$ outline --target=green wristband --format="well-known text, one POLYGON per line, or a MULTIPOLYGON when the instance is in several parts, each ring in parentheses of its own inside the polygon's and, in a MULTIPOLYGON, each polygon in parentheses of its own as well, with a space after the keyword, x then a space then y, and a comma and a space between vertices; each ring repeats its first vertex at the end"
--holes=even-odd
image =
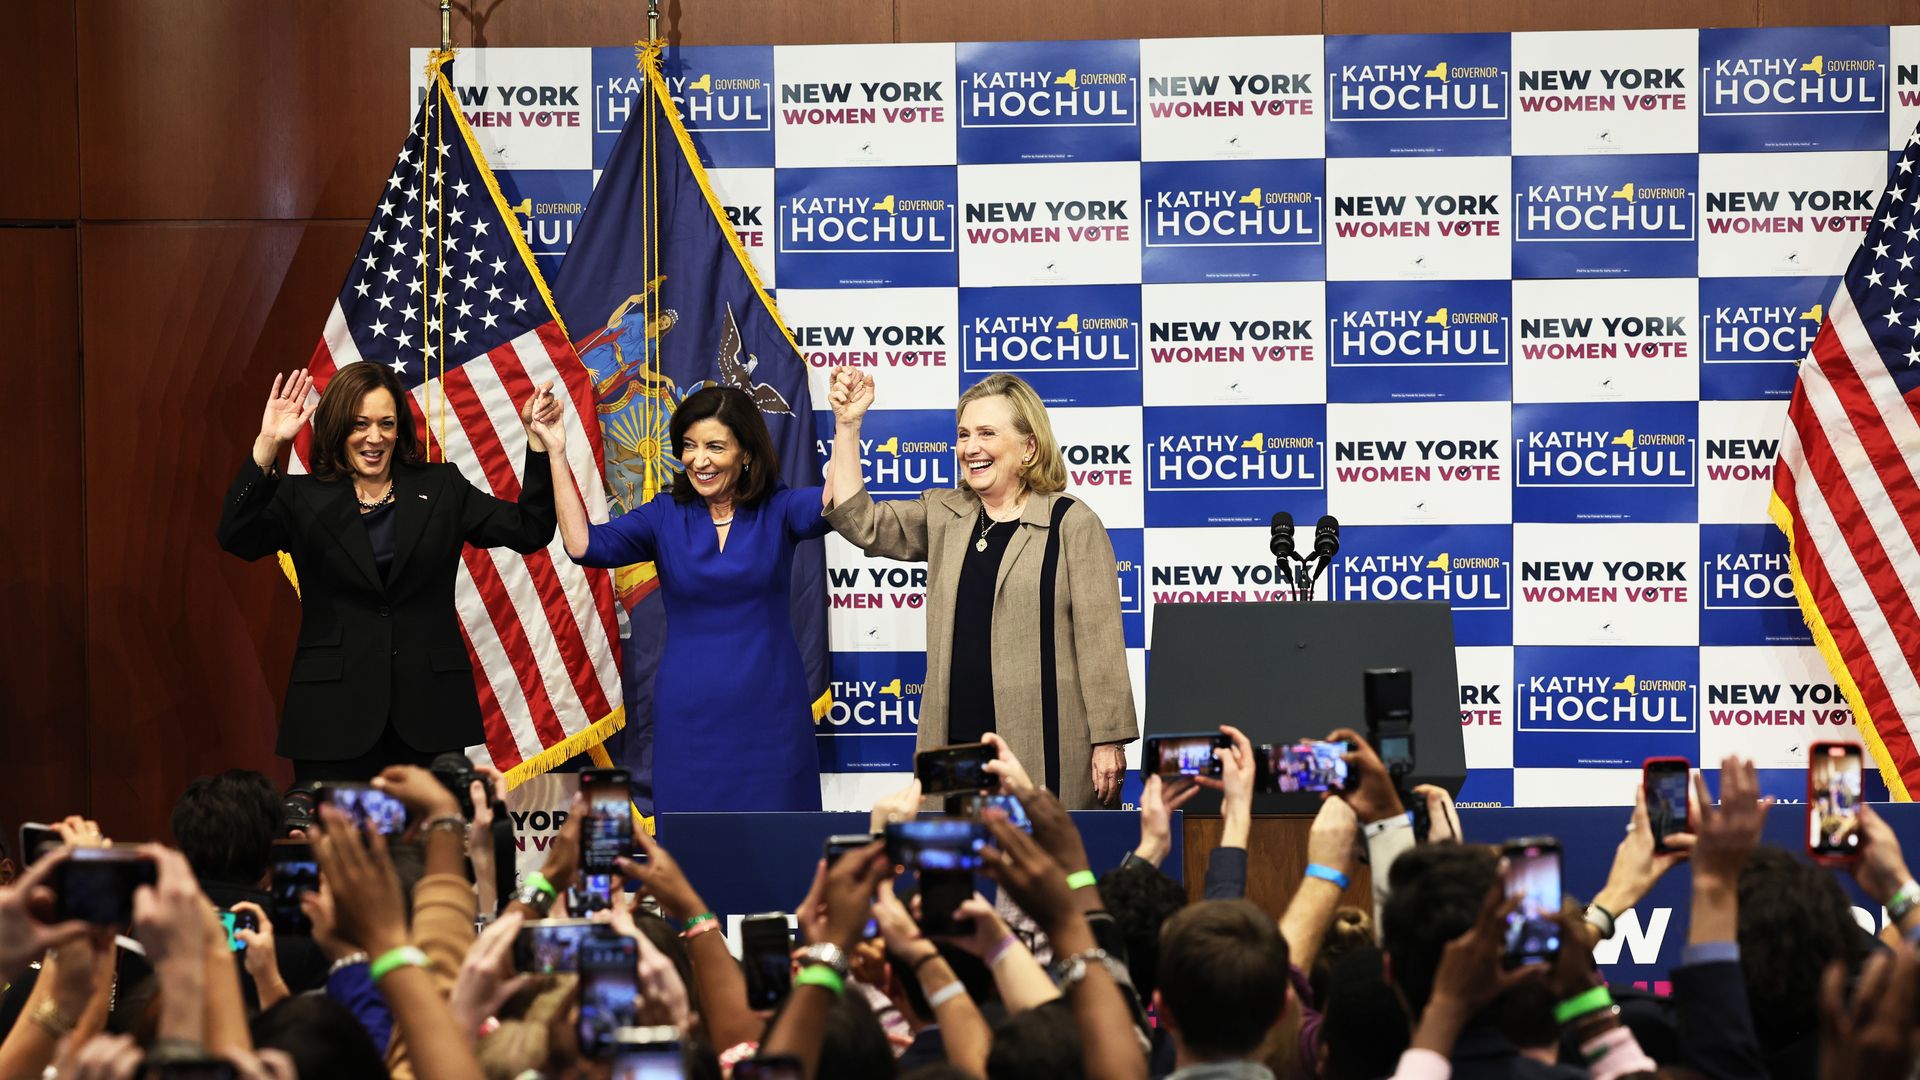
POLYGON ((525 874, 524 885, 537 889, 551 898, 556 897, 558 891, 541 872, 536 871, 525 874))
POLYGON ((715 913, 708 911, 685 920, 682 929, 683 933, 689 932, 702 923, 710 921, 718 921, 715 913))
POLYGON ((837 996, 844 996, 845 986, 842 977, 829 966, 818 964, 805 966, 792 980, 796 986, 816 986, 830 990, 837 996))
POLYGON ((1555 1008, 1555 1016, 1556 1022, 1563 1025, 1588 1014, 1611 1007, 1614 1003, 1606 986, 1602 985, 1593 987, 1575 996, 1558 1003, 1555 1008))
POLYGON ((429 957, 419 948, 411 944, 394 948, 372 961, 369 970, 370 979, 377 983, 386 975, 401 967, 426 967, 430 965, 429 957))
POLYGON ((1091 870, 1080 870, 1067 875, 1066 881, 1070 888, 1075 890, 1096 885, 1098 878, 1091 870))

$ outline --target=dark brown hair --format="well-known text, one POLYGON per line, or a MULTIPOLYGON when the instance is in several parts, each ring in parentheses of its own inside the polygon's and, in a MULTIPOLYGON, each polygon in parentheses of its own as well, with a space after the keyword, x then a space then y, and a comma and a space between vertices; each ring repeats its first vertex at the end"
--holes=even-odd
MULTIPOLYGON (((714 418, 726 427, 742 450, 748 465, 737 484, 735 499, 737 505, 755 505, 773 489, 779 477, 778 455, 760 411, 746 393, 733 387, 715 385, 693 392, 676 408, 670 426, 670 454, 678 461, 688 428, 703 420, 714 418)), ((686 502, 701 498, 683 469, 675 478, 671 493, 677 501, 686 502)))
POLYGON ((1182 1041, 1191 1052, 1207 1060, 1247 1058, 1254 1054, 1285 1009, 1290 978, 1290 950, 1272 918, 1247 900, 1212 900, 1190 905, 1169 918, 1161 930, 1157 989, 1182 1041))
POLYGON ((352 471, 345 461, 345 445, 364 397, 375 390, 386 389, 393 397, 396 414, 395 446, 392 454, 395 461, 417 464, 422 458, 408 394, 393 371, 383 363, 363 361, 348 364, 337 371, 323 392, 312 419, 313 434, 311 474, 321 481, 334 481, 351 475, 352 471))

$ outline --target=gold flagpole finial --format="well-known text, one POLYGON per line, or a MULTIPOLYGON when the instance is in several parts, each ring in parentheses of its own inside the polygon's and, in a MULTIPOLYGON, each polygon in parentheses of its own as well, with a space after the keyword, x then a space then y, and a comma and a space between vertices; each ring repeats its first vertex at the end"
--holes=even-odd
POLYGON ((660 40, 659 24, 660 16, 660 9, 659 0, 648 0, 648 40, 656 42, 660 40))
POLYGON ((440 49, 444 52, 452 49, 451 19, 451 0, 441 0, 439 7, 440 13, 440 49))

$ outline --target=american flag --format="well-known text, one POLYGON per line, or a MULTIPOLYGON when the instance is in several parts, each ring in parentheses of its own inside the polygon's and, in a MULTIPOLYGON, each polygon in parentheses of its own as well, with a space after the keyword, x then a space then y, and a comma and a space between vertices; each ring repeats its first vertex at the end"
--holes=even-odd
MULTIPOLYGON (((423 100, 309 366, 319 388, 343 365, 361 362, 388 364, 408 389, 416 426, 432 459, 454 462, 473 485, 507 501, 519 498, 526 443, 519 407, 539 384, 552 380, 564 406, 568 462, 593 520, 606 520, 601 438, 590 377, 574 351, 511 209, 499 192, 455 100, 445 70, 451 57, 436 57, 423 100)), ((557 536, 547 549, 524 557, 506 549, 464 548, 455 596, 485 722, 485 751, 515 785, 599 743, 623 723, 613 586, 608 572, 574 566, 557 536)), ((304 472, 311 428, 296 441, 292 468, 304 472)))
POLYGON ((1800 365, 1773 479, 1772 519, 1789 536, 1795 593, 1831 672, 1852 704, 1858 726, 1896 798, 1907 800, 1920 785, 1915 725, 1920 724, 1920 458, 1920 225, 1920 131, 1908 138, 1864 238, 1836 292, 1811 353, 1800 365))

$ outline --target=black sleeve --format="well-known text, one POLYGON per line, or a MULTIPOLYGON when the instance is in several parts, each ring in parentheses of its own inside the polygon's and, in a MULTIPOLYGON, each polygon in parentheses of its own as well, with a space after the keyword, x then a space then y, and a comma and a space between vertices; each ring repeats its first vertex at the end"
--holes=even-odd
POLYGON ((291 546, 276 497, 280 479, 277 470, 263 470, 249 458, 242 466, 226 494, 217 528, 217 540, 223 549, 246 560, 256 560, 291 546))
POLYGON ((1248 862, 1248 851, 1243 848, 1217 847, 1210 852, 1204 887, 1203 898, 1208 900, 1221 899, 1236 899, 1245 897, 1248 862))
POLYGON ((545 548, 551 541, 557 527, 548 455, 528 449, 526 455, 520 496, 518 502, 506 502, 459 480, 466 489, 462 509, 462 526, 464 539, 475 548, 507 547, 524 555, 545 548))

